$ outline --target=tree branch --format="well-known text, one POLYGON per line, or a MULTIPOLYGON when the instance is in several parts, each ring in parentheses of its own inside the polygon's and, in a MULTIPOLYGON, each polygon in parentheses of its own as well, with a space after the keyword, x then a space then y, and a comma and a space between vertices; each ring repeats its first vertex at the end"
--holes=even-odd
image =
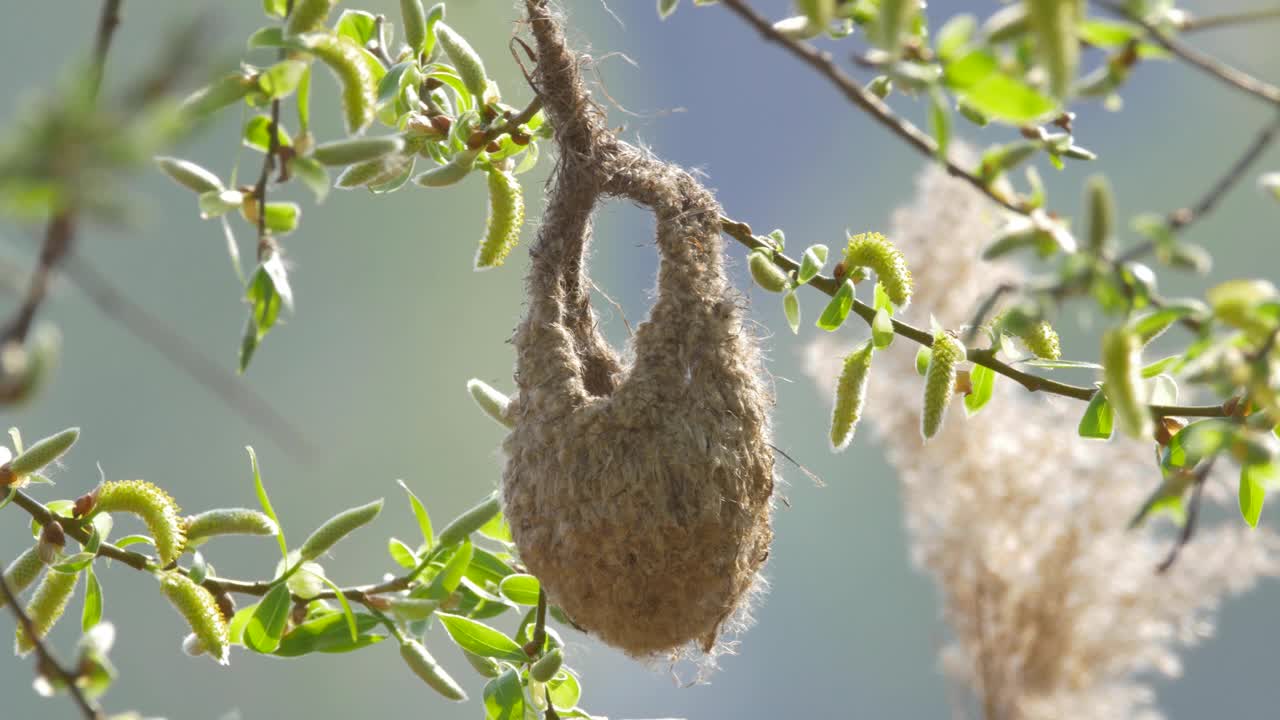
MULTIPOLYGON (((967 360, 986 367, 1017 382, 1030 392, 1043 392, 1084 401, 1090 400, 1096 392, 1096 388, 1073 385, 1022 371, 998 359, 993 349, 967 349, 967 360)), ((1221 405, 1190 406, 1150 405, 1150 411, 1155 417, 1173 416, 1196 417, 1223 417, 1227 415, 1221 405)), ((749 225, 723 216, 720 219, 722 231, 749 249, 763 248, 773 250, 772 246, 754 235, 749 225)), ((893 331, 897 334, 923 346, 931 347, 933 342, 932 333, 892 318, 893 331)), ((829 276, 817 275, 807 284, 829 296, 834 296, 841 286, 841 282, 829 276)), ((854 298, 852 310, 869 325, 874 322, 876 309, 854 298)), ((799 271, 799 263, 782 253, 773 252, 774 263, 787 272, 799 271)))
POLYGON ((1178 30, 1185 33, 1224 28, 1239 25, 1247 25, 1257 22, 1273 20, 1280 20, 1280 7, 1272 7, 1247 11, 1200 17, 1188 16, 1176 25, 1178 30))
POLYGON ((102 712, 90 701, 77 684, 75 674, 63 666, 54 656, 43 638, 39 636, 33 622, 22 607, 18 597, 14 593, 0 572, 0 601, 6 602, 15 618, 33 644, 39 663, 38 667, 41 674, 52 673, 65 685, 82 714, 88 720, 101 720, 102 712))
POLYGON ((1182 60, 1218 81, 1276 106, 1280 106, 1280 88, 1262 81, 1238 69, 1228 65, 1170 35, 1141 17, 1134 15, 1123 5, 1113 0, 1097 0, 1097 4, 1112 14, 1140 25, 1151 39, 1182 60))
MULTIPOLYGON (((813 68, 833 85, 851 102, 869 114, 882 125, 927 157, 937 157, 938 146, 933 138, 905 119, 895 114, 891 108, 836 65, 829 54, 818 50, 809 44, 791 39, 776 30, 768 20, 757 13, 742 0, 722 0, 722 4, 760 32, 765 38, 779 45, 813 68)), ((1006 209, 1021 214, 1026 214, 1026 210, 993 190, 977 176, 947 159, 945 166, 951 175, 962 179, 1006 209)))

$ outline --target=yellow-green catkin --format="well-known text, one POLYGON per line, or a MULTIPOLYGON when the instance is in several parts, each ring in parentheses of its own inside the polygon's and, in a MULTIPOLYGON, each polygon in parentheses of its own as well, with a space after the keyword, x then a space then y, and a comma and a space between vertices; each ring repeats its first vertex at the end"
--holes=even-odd
POLYGON ((399 0, 404 28, 405 41, 416 56, 423 51, 426 41, 426 32, 427 20, 422 0, 399 0))
MULTIPOLYGON (((78 573, 66 573, 50 569, 43 576, 26 610, 26 614, 31 621, 37 639, 44 638, 63 614, 77 584, 78 573)), ((27 633, 25 627, 19 623, 16 632, 16 653, 20 656, 24 656, 34 648, 34 641, 27 633)))
POLYGON ((315 33, 304 36, 304 47, 328 66, 337 79, 341 88, 341 100, 348 133, 355 134, 364 130, 372 121, 375 113, 377 84, 360 47, 348 37, 328 34, 315 33))
POLYGON ((488 172, 489 209, 485 235, 479 247, 475 260, 475 269, 482 270, 502 265, 510 252, 518 244, 525 215, 525 206, 522 189, 516 177, 510 172, 493 169, 488 172))
POLYGON ((494 493, 450 522, 437 536, 437 547, 448 547, 465 539, 484 525, 501 511, 501 506, 497 493, 494 493))
POLYGON ((1143 387, 1141 352, 1142 345, 1138 335, 1123 327, 1107 330, 1102 339, 1102 355, 1104 380, 1103 391, 1119 426, 1126 434, 1136 438, 1150 438, 1154 429, 1154 423, 1142 397, 1143 387))
POLYGON ((461 150, 453 156, 447 163, 438 166, 420 174, 414 179, 416 183, 425 187, 444 187, 458 183, 470 173, 481 150, 475 149, 461 150))
POLYGON ((928 368, 926 372, 922 419, 922 434, 927 439, 935 435, 942 425, 947 410, 954 394, 958 364, 966 358, 966 349, 960 341, 944 331, 935 332, 928 368))
POLYGON ((782 292, 788 285, 788 275, 773 262, 770 251, 756 250, 750 253, 748 259, 749 269, 753 279, 761 288, 774 293, 782 292))
POLYGON ((553 679, 563 664, 563 655, 560 648, 554 648, 536 661, 529 669, 529 675, 532 680, 545 683, 553 679))
POLYGON ((478 103, 482 102, 488 85, 488 78, 481 58, 465 39, 444 22, 436 22, 435 31, 437 40, 458 73, 468 91, 475 97, 478 103))
POLYGON ((874 349, 873 343, 869 341, 853 351, 844 359, 843 368, 836 387, 836 393, 830 431, 831 447, 836 451, 841 451, 847 448, 853 437, 863 408, 874 349))
POLYGON ((205 588, 179 572, 165 572, 160 579, 162 592, 187 623, 205 651, 220 664, 228 664, 230 643, 228 622, 221 612, 213 595, 205 588))
MULTIPOLYGON (((4 572, 5 585, 15 597, 31 585, 37 578, 44 565, 37 550, 37 546, 31 546, 16 558, 4 572)), ((0 594, 0 609, 7 604, 7 598, 0 594)))
POLYGON ((103 512, 122 512, 137 515, 146 525, 152 536, 162 565, 166 566, 178 559, 185 547, 185 523, 175 502, 166 492, 153 484, 142 480, 104 482, 99 489, 96 510, 103 512))
POLYGON ((881 233, 871 232, 849 237, 844 256, 844 263, 847 273, 858 267, 867 267, 876 272, 878 281, 889 298, 898 309, 904 308, 909 304, 913 289, 912 277, 903 254, 886 238, 881 233))
POLYGON ((410 669, 429 686, 445 698, 456 701, 465 701, 467 697, 466 693, 457 683, 434 659, 420 642, 412 639, 408 639, 400 645, 400 652, 403 659, 410 669))
POLYGON ((1079 42, 1075 31, 1078 11, 1076 0, 1025 0, 1024 4, 1027 8, 1029 25, 1035 34, 1039 58, 1049 78, 1049 88, 1054 97, 1061 99, 1066 97, 1074 80, 1079 57, 1079 42))
POLYGON ((1034 323, 1019 337, 1026 348, 1039 359, 1058 360, 1061 356, 1060 339, 1058 333, 1046 319, 1034 323))

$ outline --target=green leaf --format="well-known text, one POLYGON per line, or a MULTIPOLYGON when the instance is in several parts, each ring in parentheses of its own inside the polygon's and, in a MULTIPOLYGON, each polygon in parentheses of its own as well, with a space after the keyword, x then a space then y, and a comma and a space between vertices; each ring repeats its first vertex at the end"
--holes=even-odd
POLYGON ((895 336, 892 319, 888 310, 884 308, 880 308, 876 312, 872 325, 872 335, 874 344, 877 349, 882 349, 888 347, 892 342, 895 336))
POLYGON ((285 17, 287 13, 287 0, 263 0, 263 8, 267 16, 281 18, 285 17))
POLYGON ((229 639, 232 644, 244 645, 243 638, 244 630, 258 607, 260 603, 255 603, 238 609, 229 622, 229 639))
POLYGON ((1095 18, 1089 18, 1079 23, 1076 29, 1077 35, 1081 41, 1099 48, 1110 48, 1122 46, 1136 38, 1141 38, 1144 33, 1141 27, 1126 22, 1102 20, 1095 18))
POLYGON ((504 578, 517 573, 514 569, 500 557, 481 547, 474 547, 471 562, 466 569, 466 577, 483 586, 497 586, 504 578))
POLYGON ((894 306, 886 291, 882 283, 877 281, 874 287, 873 296, 873 307, 878 311, 884 309, 891 317, 894 313, 894 306))
POLYGON ((826 245, 816 244, 807 248, 802 256, 799 270, 797 274, 796 283, 802 285, 808 282, 822 270, 828 258, 829 249, 826 245))
MULTIPOLYGON (((552 705, 563 711, 575 708, 581 697, 581 686, 576 674, 566 668, 562 668, 557 674, 547 685, 552 705)), ((571 715, 562 714, 562 717, 571 717, 571 715)))
POLYGON ((1229 423, 1216 420, 1205 420, 1188 425, 1174 435, 1162 456, 1162 467, 1167 468, 1192 468, 1203 459, 1212 455, 1228 445, 1235 435, 1235 431, 1229 423))
POLYGON ((212 191, 201 194, 198 199, 198 206, 200 210, 202 219, 208 219, 221 216, 230 211, 241 207, 245 196, 239 190, 224 190, 222 191, 212 191))
POLYGON ((358 45, 362 47, 375 38, 376 18, 372 13, 364 11, 347 9, 343 12, 335 26, 335 31, 338 35, 348 37, 358 45))
POLYGON ((990 50, 973 50, 958 60, 946 66, 944 78, 947 87, 955 91, 972 108, 988 118, 999 120, 1012 124, 1022 124, 1038 120, 1056 109, 1057 105, 1053 100, 1018 78, 1001 69, 999 61, 990 50))
POLYGON ((86 632, 98 624, 102 618, 103 610, 103 593, 98 578, 90 566, 86 572, 86 590, 83 604, 82 619, 82 630, 86 632))
POLYGON ((504 578, 499 585, 500 594, 513 602, 521 605, 534 606, 538 604, 540 592, 540 583, 536 577, 526 574, 514 574, 504 578))
POLYGON ((1045 369, 1085 369, 1100 370, 1103 366, 1097 363, 1083 361, 1061 360, 1054 360, 1035 358, 1024 361, 1024 364, 1045 369))
POLYGON ((388 543, 388 550, 390 555, 394 562, 406 569, 411 569, 417 566, 418 560, 413 550, 401 541, 395 538, 391 538, 388 543))
POLYGON ((801 319, 801 311, 799 301, 793 288, 785 294, 783 299, 784 313, 793 334, 798 334, 799 327, 801 319))
POLYGON ((938 31, 935 44, 936 54, 942 62, 948 63, 955 59, 969 42, 977 26, 977 22, 973 15, 966 14, 960 14, 949 18, 938 31))
POLYGON ((852 307, 855 295, 855 288, 851 281, 845 280, 822 313, 816 324, 820 329, 831 331, 838 329, 844 322, 852 307))
POLYGON ((658 0, 657 6, 659 18, 664 20, 672 14, 677 8, 679 4, 679 0, 658 0))
POLYGON ((306 62, 299 60, 282 60, 259 74, 257 78, 259 89, 270 99, 279 99, 285 97, 294 92, 302 80, 309 66, 306 62))
POLYGON ((930 131, 937 145, 936 156, 940 162, 946 163, 950 139, 950 115, 946 93, 936 86, 931 86, 929 94, 929 117, 930 131))
POLYGON ((1106 440, 1112 436, 1114 428, 1113 412, 1103 392, 1097 390, 1091 399, 1078 425, 1078 433, 1080 437, 1106 440))
POLYGON ((346 621, 350 639, 353 644, 359 641, 359 632, 357 620, 353 611, 341 588, 323 574, 307 571, 304 566, 303 572, 307 573, 320 580, 331 589, 340 605, 342 609, 342 613, 346 621))
POLYGON ((288 551, 284 535, 284 530, 272 506, 261 477, 258 463, 254 449, 250 446, 245 446, 250 458, 256 494, 261 508, 266 515, 273 521, 279 530, 277 534, 278 543, 284 559, 288 562, 288 551))
POLYGON ((996 373, 986 366, 974 365, 970 372, 971 391, 964 398, 964 405, 967 417, 975 415, 992 399, 996 373))
POLYGON ((422 593, 425 598, 443 601, 456 591, 472 560, 474 549, 472 544, 468 538, 457 546, 443 566, 422 593))
POLYGON ((367 613, 355 613, 357 635, 353 641, 343 613, 329 612, 296 627, 282 639, 278 648, 273 654, 280 657, 295 657, 315 652, 332 653, 342 653, 351 652, 381 642, 387 636, 370 633, 382 623, 377 617, 367 613))
POLYGON ((516 663, 526 663, 530 658, 516 642, 499 631, 489 626, 462 616, 445 613, 436 613, 446 630, 457 645, 464 650, 483 657, 490 657, 516 663))
POLYGON ((500 512, 491 518, 476 531, 482 535, 496 541, 504 543, 512 543, 513 539, 511 533, 510 527, 503 514, 500 512))
POLYGON ((1256 527, 1258 523, 1265 498, 1266 488, 1262 475, 1257 468, 1267 468, 1271 466, 1245 465, 1241 470, 1238 495, 1241 514, 1245 521, 1252 527, 1256 527))
MULTIPOLYGON (((247 121, 243 129, 242 138, 244 145, 264 153, 268 152, 270 145, 270 132, 271 124, 270 117, 265 115, 257 115, 247 121)), ((292 138, 282 123, 277 129, 279 145, 281 147, 292 147, 292 138)))
POLYGON ((508 668, 498 677, 485 684, 483 695, 486 720, 524 720, 526 713, 523 688, 519 672, 513 668, 508 668))
POLYGON ((434 546, 434 535, 431 520, 425 507, 415 494, 407 486, 402 480, 397 480, 398 484, 404 489, 407 494, 425 544, 429 547, 434 546))
POLYGON ((279 582, 273 586, 254 611, 244 629, 243 640, 246 647, 258 653, 273 653, 278 647, 291 609, 291 594, 285 582, 279 582))

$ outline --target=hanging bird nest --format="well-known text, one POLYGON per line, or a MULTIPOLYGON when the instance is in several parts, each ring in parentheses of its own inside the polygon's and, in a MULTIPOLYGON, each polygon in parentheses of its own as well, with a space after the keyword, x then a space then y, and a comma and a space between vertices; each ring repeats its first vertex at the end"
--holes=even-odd
POLYGON ((504 507, 521 558, 549 595, 578 625, 635 657, 679 656, 691 648, 711 654, 729 620, 741 618, 769 550, 774 467, 767 414, 773 399, 761 380, 757 340, 742 327, 741 300, 725 277, 719 205, 690 174, 614 137, 606 128, 603 111, 592 102, 579 73, 582 57, 566 48, 562 26, 543 0, 525 0, 538 55, 535 81, 561 150, 527 280, 528 313, 515 334, 517 394, 510 407, 514 428, 505 442, 504 507), (590 302, 586 260, 593 210, 604 198, 625 198, 655 213, 660 264, 657 302, 633 338, 633 360, 627 366, 600 336, 590 302))

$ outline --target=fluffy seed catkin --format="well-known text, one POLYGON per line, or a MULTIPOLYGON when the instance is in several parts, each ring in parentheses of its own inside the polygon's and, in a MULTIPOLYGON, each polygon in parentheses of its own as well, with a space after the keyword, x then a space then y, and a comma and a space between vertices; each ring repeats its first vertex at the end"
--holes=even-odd
POLYGON ((220 664, 228 665, 230 644, 228 622, 222 613, 215 598, 207 589, 178 572, 166 572, 161 579, 161 591, 187 623, 205 651, 220 664))
POLYGON ((522 188, 513 174, 495 169, 488 172, 489 209, 486 232, 475 257, 475 268, 479 270, 500 266, 519 240, 525 214, 525 207, 522 188))
POLYGON ((546 0, 525 0, 539 60, 536 80, 561 152, 527 278, 528 310, 515 335, 517 391, 510 406, 515 427, 505 440, 504 509, 522 561, 575 623, 633 656, 679 655, 695 644, 702 653, 714 652, 720 635, 742 612, 768 553, 774 468, 767 415, 772 399, 759 375, 758 342, 742 324, 741 297, 727 281, 717 202, 691 175, 617 139, 584 87, 579 70, 582 58, 566 48, 561 24, 548 12, 546 0), (655 213, 660 262, 657 301, 634 335, 634 361, 626 367, 600 335, 589 300, 590 280, 585 271, 592 214, 599 200, 612 197, 629 200, 655 213))
POLYGON ((966 358, 966 350, 959 340, 944 331, 937 331, 934 336, 934 340, 928 368, 926 372, 922 419, 922 433, 926 439, 931 438, 940 428, 954 393, 957 374, 957 365, 966 358))
POLYGON ((853 437, 864 404, 874 349, 873 343, 869 341, 862 346, 849 353, 844 360, 842 372, 836 387, 835 405, 833 410, 830 433, 831 445, 837 452, 847 448, 853 437))
MULTIPOLYGON (((63 614, 77 584, 78 573, 66 573, 50 569, 43 576, 26 609, 26 613, 32 624, 37 639, 45 637, 63 614)), ((34 648, 34 640, 20 623, 16 631, 16 654, 23 657, 34 648)))
POLYGON ((873 232, 850 236, 843 256, 846 270, 851 272, 855 267, 867 267, 876 272, 877 279, 894 305, 899 308, 905 308, 909 304, 913 289, 912 277, 903 254, 882 234, 873 232))
POLYGON ((142 480, 104 482, 99 489, 96 510, 103 512, 123 512, 137 515, 146 525, 152 536, 162 565, 167 565, 175 561, 185 549, 185 524, 177 505, 167 493, 153 484, 142 480))

